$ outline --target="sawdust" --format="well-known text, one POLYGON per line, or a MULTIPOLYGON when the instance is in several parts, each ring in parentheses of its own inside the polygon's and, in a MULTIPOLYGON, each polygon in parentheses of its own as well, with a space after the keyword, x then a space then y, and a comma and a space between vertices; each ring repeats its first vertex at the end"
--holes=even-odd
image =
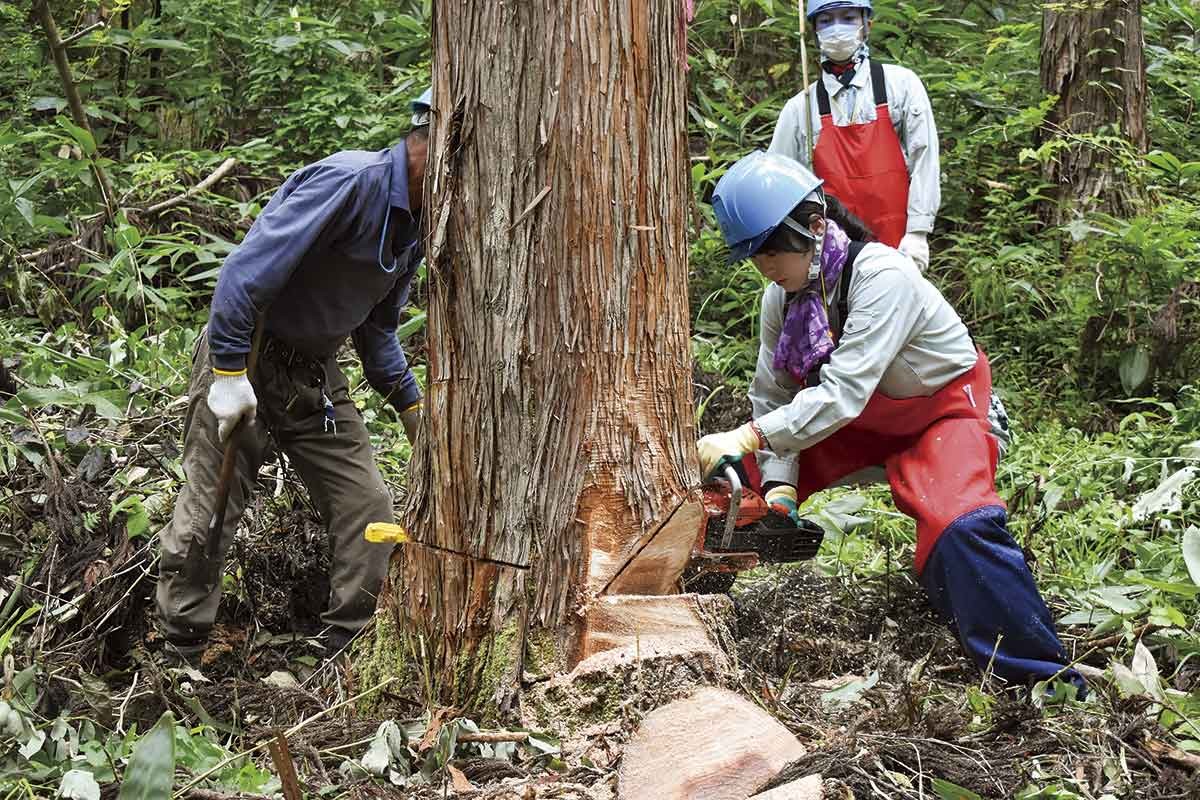
POLYGON ((922 589, 905 572, 869 587, 860 582, 841 582, 816 575, 808 565, 762 569, 741 578, 734 589, 739 635, 738 656, 754 670, 770 675, 790 674, 793 681, 811 681, 846 674, 867 674, 878 668, 891 673, 930 654, 931 667, 968 674, 974 668, 960 654, 954 637, 925 601, 922 589))

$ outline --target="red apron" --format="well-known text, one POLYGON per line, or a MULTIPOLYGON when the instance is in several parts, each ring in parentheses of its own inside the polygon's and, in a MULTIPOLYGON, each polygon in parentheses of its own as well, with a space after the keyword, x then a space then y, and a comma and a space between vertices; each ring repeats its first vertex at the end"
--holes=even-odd
POLYGON ((896 134, 889 114, 883 66, 872 58, 870 62, 871 79, 876 107, 876 120, 867 124, 836 126, 833 122, 829 97, 822 78, 816 82, 821 126, 813 156, 814 173, 825 181, 824 190, 838 198, 847 208, 866 222, 880 242, 896 248, 906 232, 908 199, 910 178, 899 139, 896 134))
POLYGON ((963 514, 987 506, 1006 507, 993 486, 999 451, 987 417, 992 386, 989 363, 981 351, 976 366, 930 396, 895 400, 876 391, 859 417, 816 445, 801 452, 797 494, 800 502, 844 477, 871 466, 884 463, 896 508, 917 522, 916 570, 920 574, 941 532, 963 514))
MULTIPOLYGON (((800 453, 797 495, 801 503, 813 494, 865 468, 884 464, 897 508, 917 522, 916 570, 920 574, 941 533, 962 515, 986 506, 1006 506, 995 490, 994 479, 999 449, 987 418, 992 384, 989 365, 982 351, 975 366, 927 398, 892 399, 877 391, 856 419, 827 438, 800 453)), ((758 471, 751 453, 745 464, 753 467, 750 484, 757 487, 758 471)))

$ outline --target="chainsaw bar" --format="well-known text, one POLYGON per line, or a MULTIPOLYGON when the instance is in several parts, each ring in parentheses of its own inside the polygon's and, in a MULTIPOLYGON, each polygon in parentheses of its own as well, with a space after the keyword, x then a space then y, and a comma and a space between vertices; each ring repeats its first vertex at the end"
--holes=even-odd
POLYGON ((756 523, 734 530, 729 547, 721 548, 725 527, 724 517, 711 517, 707 523, 704 550, 712 554, 753 552, 757 554, 761 563, 788 563, 809 560, 815 557, 823 540, 824 531, 814 523, 802 519, 798 526, 788 516, 770 511, 756 523))

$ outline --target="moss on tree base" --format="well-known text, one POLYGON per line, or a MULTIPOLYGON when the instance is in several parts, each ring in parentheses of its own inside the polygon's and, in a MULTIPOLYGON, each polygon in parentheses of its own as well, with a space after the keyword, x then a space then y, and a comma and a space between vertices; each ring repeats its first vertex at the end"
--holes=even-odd
MULTIPOLYGON (((382 608, 376 615, 373 630, 354 647, 351 662, 360 686, 367 688, 396 675, 427 705, 452 705, 482 725, 512 724, 515 720, 527 727, 552 731, 568 738, 601 724, 636 721, 655 707, 687 695, 700 686, 731 686, 735 672, 731 657, 734 626, 732 604, 727 596, 674 595, 670 596, 609 596, 580 617, 598 626, 592 641, 612 646, 592 653, 568 672, 570 638, 559 631, 533 628, 525 638, 523 658, 520 622, 517 618, 459 655, 450 674, 433 675, 421 666, 421 641, 405 640, 392 613, 382 608), (610 629, 609 624, 613 619, 656 623, 634 631, 610 629)), ((364 699, 360 708, 365 714, 378 709, 383 701, 374 696, 364 699)))

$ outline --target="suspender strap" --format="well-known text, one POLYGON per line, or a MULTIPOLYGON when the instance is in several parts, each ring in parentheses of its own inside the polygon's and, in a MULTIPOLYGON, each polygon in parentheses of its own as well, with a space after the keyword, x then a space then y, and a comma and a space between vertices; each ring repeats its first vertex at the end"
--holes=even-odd
MULTIPOLYGON (((878 60, 870 59, 870 70, 875 106, 887 105, 888 101, 883 66, 878 60)), ((830 99, 821 74, 816 82, 816 91, 820 116, 828 116, 831 112, 830 99)))
POLYGON ((848 299, 854 268, 854 264, 865 243, 856 241, 850 243, 846 265, 845 263, 839 282, 837 297, 837 318, 834 330, 836 340, 840 342, 841 337, 849 312, 848 299))
POLYGON ((823 78, 823 71, 817 75, 816 88, 819 113, 822 117, 830 115, 831 111, 829 95, 824 85, 823 78))
POLYGON ((870 59, 870 67, 871 77, 874 95, 874 101, 876 106, 888 104, 886 88, 886 81, 882 63, 874 59, 870 59))

